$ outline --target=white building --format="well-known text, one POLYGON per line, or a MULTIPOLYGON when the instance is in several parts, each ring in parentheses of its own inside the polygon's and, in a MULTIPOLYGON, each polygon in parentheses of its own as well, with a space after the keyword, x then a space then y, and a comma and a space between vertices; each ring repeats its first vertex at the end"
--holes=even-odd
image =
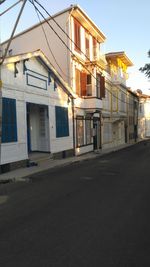
MULTIPOLYGON (((139 104, 138 121, 138 135, 140 139, 149 138, 150 138, 150 96, 146 95, 141 92, 142 93, 138 93, 139 95, 139 104)), ((139 91, 138 89, 137 91, 139 91)))
MULTIPOLYGON (((38 24, 14 37, 11 43, 10 50, 12 54, 25 53, 39 49, 41 49, 46 56, 53 65, 72 89, 76 97, 74 104, 75 138, 76 155, 77 155, 101 148, 101 121, 102 99, 105 95, 105 81, 103 73, 106 63, 105 57, 100 52, 100 46, 105 40, 105 36, 83 10, 78 5, 74 5, 58 13, 51 18, 48 19, 48 23, 44 22, 38 24), (59 38, 54 32, 55 31, 59 36, 59 38), (45 40, 45 34, 47 37, 45 40)), ((7 42, 2 44, 3 52, 5 50, 7 42)))
POLYGON ((128 77, 127 71, 129 67, 133 65, 129 58, 127 56, 124 51, 120 51, 122 52, 117 52, 107 53, 106 56, 107 63, 107 67, 105 75, 105 80, 106 94, 103 100, 102 119, 102 147, 105 148, 115 147, 119 145, 123 145, 129 141, 128 133, 129 129, 128 124, 128 120, 129 102, 131 97, 132 99, 131 93, 129 96, 128 88, 126 85, 126 81, 128 77))
POLYGON ((6 58, 1 68, 2 86, 2 139, 0 164, 3 165, 20 161, 23 161, 30 158, 30 152, 36 151, 45 152, 58 156, 68 156, 74 154, 73 133, 73 111, 72 107, 73 99, 73 93, 69 87, 58 74, 41 51, 36 51, 34 52, 17 55, 6 58))

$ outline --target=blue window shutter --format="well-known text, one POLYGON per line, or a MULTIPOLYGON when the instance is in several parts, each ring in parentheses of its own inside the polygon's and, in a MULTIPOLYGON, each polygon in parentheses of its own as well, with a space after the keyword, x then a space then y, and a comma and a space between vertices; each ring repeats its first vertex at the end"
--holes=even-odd
POLYGON ((69 136, 69 131, 68 114, 68 108, 57 106, 55 108, 56 124, 56 137, 62 137, 69 136))
POLYGON ((6 98, 2 98, 2 143, 12 142, 16 142, 17 140, 17 128, 16 111, 16 100, 14 99, 6 98))

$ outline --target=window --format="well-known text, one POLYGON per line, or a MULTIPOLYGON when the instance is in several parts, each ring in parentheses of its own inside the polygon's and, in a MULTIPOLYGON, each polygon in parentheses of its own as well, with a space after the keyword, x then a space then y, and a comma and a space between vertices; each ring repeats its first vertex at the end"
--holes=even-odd
POLYGON ((105 99, 104 97, 103 102, 103 109, 109 111, 111 110, 111 93, 109 89, 106 89, 105 99))
POLYGON ((87 96, 92 96, 92 80, 91 82, 92 78, 91 80, 91 75, 87 75, 87 86, 86 84, 87 90, 86 89, 87 93, 87 96))
POLYGON ((75 73, 76 79, 76 94, 78 94, 80 96, 92 96, 92 80, 91 75, 87 75, 87 73, 79 71, 77 68, 75 73))
POLYGON ((86 56, 87 58, 86 59, 88 60, 90 56, 89 43, 89 34, 86 30, 85 32, 85 42, 86 56))
POLYGON ((68 115, 68 108, 57 106, 55 108, 56 124, 56 137, 59 138, 57 137, 62 137, 69 136, 69 132, 68 115))
POLYGON ((93 122, 91 118, 85 118, 82 116, 78 116, 76 119, 76 125, 77 141, 77 147, 85 146, 88 145, 92 144, 92 122, 93 122))
POLYGON ((101 99, 105 97, 105 77, 98 73, 97 72, 96 79, 96 85, 97 97, 101 99))
POLYGON ((2 98, 2 143, 15 142, 17 141, 17 130, 16 113, 16 100, 14 99, 6 98, 2 98))
POLYGON ((86 128, 86 144, 91 144, 92 142, 92 136, 91 123, 91 119, 86 119, 85 122, 86 126, 85 124, 86 128))
POLYGON ((126 92, 122 91, 120 93, 121 102, 120 100, 120 111, 122 112, 126 112, 126 102, 125 93, 126 92))
POLYGON ((78 21, 74 20, 74 36, 75 50, 77 50, 79 53, 81 49, 81 36, 80 38, 81 27, 78 21))
POLYGON ((77 117, 76 125, 77 131, 77 147, 83 146, 84 144, 84 121, 83 117, 77 117))
POLYGON ((108 122, 105 122, 103 126, 103 141, 104 143, 108 143, 112 141, 112 124, 108 122))
POLYGON ((96 60, 97 60, 97 41, 93 36, 93 59, 96 60))
POLYGON ((112 111, 117 111, 118 107, 118 94, 117 90, 112 90, 112 111))

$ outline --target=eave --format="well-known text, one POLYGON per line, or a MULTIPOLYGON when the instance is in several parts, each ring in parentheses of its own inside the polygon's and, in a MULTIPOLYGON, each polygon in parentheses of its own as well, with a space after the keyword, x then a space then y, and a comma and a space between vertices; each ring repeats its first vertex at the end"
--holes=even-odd
POLYGON ((116 61, 118 57, 127 67, 133 66, 133 64, 129 58, 127 56, 124 51, 120 51, 122 52, 114 52, 108 53, 105 55, 107 60, 110 61, 108 60, 116 61))
POLYGON ((103 43, 106 39, 105 35, 102 33, 96 25, 88 16, 78 5, 74 5, 76 6, 72 6, 71 15, 78 20, 83 27, 88 31, 89 31, 92 36, 96 38, 95 39, 100 43, 103 43))

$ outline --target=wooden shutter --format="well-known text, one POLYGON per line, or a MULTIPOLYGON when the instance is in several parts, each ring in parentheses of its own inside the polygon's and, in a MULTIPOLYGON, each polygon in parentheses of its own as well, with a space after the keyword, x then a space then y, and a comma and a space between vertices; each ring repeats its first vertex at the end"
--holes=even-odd
POLYGON ((80 75, 82 76, 80 76, 81 80, 81 96, 87 96, 87 74, 83 72, 82 71, 80 75))
POLYGON ((68 113, 68 108, 57 106, 55 106, 55 110, 56 124, 56 137, 59 138, 57 137, 62 137, 69 136, 69 130, 68 113))
POLYGON ((75 19, 74 22, 74 37, 75 49, 79 51, 80 52, 81 41, 80 38, 80 25, 75 19))
POLYGON ((100 98, 105 98, 105 77, 104 76, 100 76, 100 98))
POLYGON ((2 143, 12 142, 16 142, 17 140, 17 127, 16 110, 16 100, 14 99, 7 98, 3 98, 2 101, 2 143))
POLYGON ((77 93, 80 97, 80 90, 81 92, 80 87, 80 72, 77 68, 75 71, 75 76, 76 90, 76 95, 77 93))

